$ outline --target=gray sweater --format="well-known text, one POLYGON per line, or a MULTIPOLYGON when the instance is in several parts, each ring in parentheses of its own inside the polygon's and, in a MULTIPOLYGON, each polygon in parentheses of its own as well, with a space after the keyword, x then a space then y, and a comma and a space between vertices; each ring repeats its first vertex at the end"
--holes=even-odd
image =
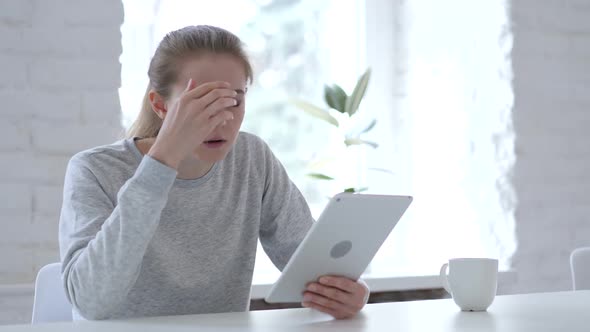
POLYGON ((242 132, 228 155, 201 178, 192 180, 176 179, 177 171, 147 156, 143 156, 130 138, 110 145, 94 148, 77 154, 70 161, 66 173, 59 231, 59 237, 64 286, 75 311, 86 319, 108 319, 147 316, 247 311, 258 238, 275 266, 282 269, 311 226, 313 220, 306 202, 268 146, 256 136, 242 132))

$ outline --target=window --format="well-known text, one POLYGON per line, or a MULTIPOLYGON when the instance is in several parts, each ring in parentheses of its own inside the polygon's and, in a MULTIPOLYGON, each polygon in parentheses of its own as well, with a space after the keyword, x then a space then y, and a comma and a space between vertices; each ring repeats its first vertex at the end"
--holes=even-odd
MULTIPOLYGON (((121 30, 123 43, 121 100, 125 127, 129 126, 137 114, 147 83, 146 73, 151 55, 166 32, 188 25, 207 24, 223 27, 237 34, 247 45, 255 69, 255 83, 248 93, 247 113, 243 128, 260 136, 270 145, 308 201, 316 218, 326 204, 328 197, 350 186, 368 186, 371 193, 412 194, 416 201, 381 249, 368 271, 371 276, 432 275, 445 259, 456 256, 494 256, 500 258, 502 267, 506 268, 515 245, 513 213, 514 200, 507 176, 514 160, 510 113, 512 105, 508 54, 511 42, 505 3, 501 1, 477 2, 462 0, 443 2, 432 0, 401 1, 359 0, 220 0, 216 1, 176 0, 124 0, 125 20, 121 30), (370 137, 381 145, 375 150, 368 147, 344 148, 339 131, 293 107, 288 101, 292 97, 301 97, 322 105, 323 84, 336 82, 350 91, 368 64, 373 72, 366 99, 361 106, 364 121, 379 120, 370 137), (308 172, 319 167, 318 159, 332 159, 331 170, 339 169, 338 182, 322 182, 306 177, 308 172)), ((254 283, 273 282, 279 274, 259 246, 254 283)))
POLYGON ((373 99, 369 108, 389 115, 389 129, 379 133, 382 142, 387 134, 393 140, 384 150, 393 157, 373 156, 375 160, 390 164, 394 174, 389 180, 377 173, 368 185, 385 193, 411 193, 415 198, 413 205, 395 229, 371 265, 373 275, 388 276, 434 275, 444 261, 452 257, 496 257, 500 259, 500 269, 507 269, 516 246, 514 227, 514 212, 515 200, 510 181, 510 172, 515 159, 511 112, 513 100, 511 81, 510 53, 512 40, 505 1, 488 1, 484 2, 465 0, 441 1, 433 0, 391 1, 367 0, 369 62, 387 72, 372 85, 392 87, 373 99), (383 112, 383 105, 393 108, 393 112, 383 112))

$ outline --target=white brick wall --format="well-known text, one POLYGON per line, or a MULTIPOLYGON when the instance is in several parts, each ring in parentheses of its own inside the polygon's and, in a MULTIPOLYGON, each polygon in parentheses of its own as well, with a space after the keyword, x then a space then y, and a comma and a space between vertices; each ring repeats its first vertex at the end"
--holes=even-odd
POLYGON ((2 9, 0 12, 0 23, 3 25, 30 25, 32 22, 32 14, 33 10, 32 1, 22 0, 24 1, 16 0, 0 0, 0 8, 2 9))
POLYGON ((111 124, 112 123, 121 124, 122 113, 114 113, 108 110, 120 107, 118 101, 118 93, 115 91, 110 91, 108 92, 88 92, 83 94, 82 99, 82 118, 85 123, 94 123, 98 122, 111 124))
MULTIPOLYGON (((12 285, 32 283, 39 268, 45 264, 58 260, 57 231, 65 168, 71 155, 83 149, 112 142, 122 134, 118 90, 120 83, 120 64, 118 59, 122 49, 120 27, 123 21, 123 7, 120 0, 95 1, 90 0, 0 0, 0 97, 2 101, 0 131, 0 236, 0 290, 12 285)), ((5 302, 2 293, 0 303, 0 323, 26 322, 30 315, 30 298, 5 302)))
POLYGON ((2 123, 0 123, 0 151, 22 151, 27 149, 30 145, 30 132, 29 123, 22 120, 15 120, 7 119, 2 123))
POLYGON ((120 87, 120 64, 114 63, 112 58, 108 58, 103 60, 71 59, 63 59, 56 60, 44 58, 39 58, 29 63, 30 71, 30 83, 33 88, 40 89, 60 89, 77 91, 84 90, 106 90, 120 87))
POLYGON ((24 89, 27 84, 27 65, 25 61, 21 58, 17 56, 7 55, 0 55, 0 73, 3 73, 0 77, 0 88, 5 88, 24 89))
POLYGON ((30 322, 31 318, 33 298, 33 289, 29 286, 16 286, 12 285, 4 286, 0 285, 0 292, 3 296, 0 296, 0 324, 5 323, 9 323, 10 324, 18 322, 30 322))
POLYGON ((569 253, 578 246, 590 246, 590 172, 590 92, 590 63, 587 59, 590 55, 590 3, 586 0, 552 1, 514 0, 512 4, 514 43, 512 56, 514 75, 514 92, 515 96, 514 123, 517 139, 516 144, 517 160, 514 172, 514 184, 518 198, 518 205, 516 213, 518 250, 512 262, 519 279, 511 292, 557 291, 571 289, 569 253))
POLYGON ((49 153, 62 154, 71 154, 89 147, 96 146, 104 143, 105 137, 115 137, 123 131, 112 124, 90 125, 83 125, 79 123, 63 124, 55 127, 55 123, 46 121, 35 121, 32 126, 32 142, 35 149, 49 153))
MULTIPOLYGON (((38 119, 43 120, 59 120, 59 122, 67 122, 75 124, 80 119, 81 111, 81 100, 80 95, 66 91, 62 92, 53 91, 55 92, 36 91, 26 96, 26 97, 31 99, 29 105, 27 105, 35 120, 38 119)), ((113 113, 112 111, 108 111, 109 113, 113 113)))

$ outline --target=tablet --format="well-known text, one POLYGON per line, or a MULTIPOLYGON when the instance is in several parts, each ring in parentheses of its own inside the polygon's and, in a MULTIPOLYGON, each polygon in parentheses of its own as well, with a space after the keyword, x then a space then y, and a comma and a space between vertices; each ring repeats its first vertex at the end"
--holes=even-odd
POLYGON ((290 303, 301 302, 306 285, 310 282, 317 281, 319 277, 326 275, 334 275, 343 276, 353 280, 358 280, 380 247, 404 213, 412 201, 412 197, 408 196, 374 195, 362 194, 341 193, 332 198, 318 219, 313 225, 286 265, 280 277, 271 289, 265 300, 270 303, 290 303))

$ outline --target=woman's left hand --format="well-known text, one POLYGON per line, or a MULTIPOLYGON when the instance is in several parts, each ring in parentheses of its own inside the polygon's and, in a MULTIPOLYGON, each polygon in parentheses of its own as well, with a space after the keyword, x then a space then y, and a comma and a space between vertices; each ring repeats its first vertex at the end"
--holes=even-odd
POLYGON ((304 294, 302 306, 312 308, 331 315, 337 319, 341 319, 350 318, 357 314, 365 305, 369 290, 365 284, 342 277, 332 276, 323 276, 316 282, 309 283, 304 294))

